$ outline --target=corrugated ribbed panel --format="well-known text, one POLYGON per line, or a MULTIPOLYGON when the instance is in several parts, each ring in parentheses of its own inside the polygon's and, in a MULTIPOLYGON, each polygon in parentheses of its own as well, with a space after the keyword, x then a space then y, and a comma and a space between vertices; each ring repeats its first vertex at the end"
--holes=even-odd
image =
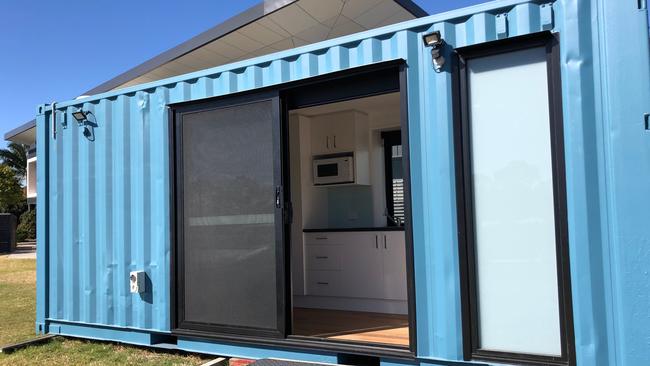
MULTIPOLYGON (((50 141, 49 151, 38 151, 40 161, 49 161, 47 181, 50 197, 38 197, 49 202, 48 319, 165 331, 170 329, 170 230, 169 153, 167 104, 227 94, 281 83, 374 63, 402 58, 407 61, 424 51, 419 33, 432 27, 442 30, 447 43, 457 47, 534 32, 553 27, 551 6, 526 3, 438 23, 435 16, 359 34, 323 43, 239 63, 208 70, 186 76, 134 87, 77 101, 61 103, 56 119, 68 121, 65 128, 59 123, 57 138, 50 141), (129 293, 129 271, 142 270, 147 272, 149 290, 145 296, 129 293), (70 115, 81 106, 92 113, 90 120, 98 124, 87 137, 70 115)), ((43 125, 49 118, 38 119, 43 125)))

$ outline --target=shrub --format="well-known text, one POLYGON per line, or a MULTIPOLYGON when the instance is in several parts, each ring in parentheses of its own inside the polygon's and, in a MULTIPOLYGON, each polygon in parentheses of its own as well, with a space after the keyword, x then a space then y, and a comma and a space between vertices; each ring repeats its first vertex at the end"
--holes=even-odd
POLYGON ((16 237, 17 241, 24 241, 27 239, 36 239, 36 209, 24 212, 20 217, 19 224, 17 228, 16 237))
POLYGON ((24 192, 19 180, 16 176, 13 170, 4 164, 0 164, 0 211, 5 213, 9 212, 14 213, 13 211, 19 206, 23 205, 25 201, 24 192))

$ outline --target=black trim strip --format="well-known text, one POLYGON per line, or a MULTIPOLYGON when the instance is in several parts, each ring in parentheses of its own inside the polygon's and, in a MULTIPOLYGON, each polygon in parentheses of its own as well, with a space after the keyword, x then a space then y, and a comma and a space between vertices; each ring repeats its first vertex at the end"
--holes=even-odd
POLYGON ((270 346, 283 347, 316 351, 323 351, 335 353, 346 353, 379 357, 384 357, 407 360, 415 360, 416 357, 414 353, 404 348, 386 346, 370 344, 360 344, 334 340, 320 339, 308 337, 290 336, 286 339, 276 338, 268 338, 234 335, 230 336, 218 335, 212 333, 197 331, 175 330, 173 334, 180 337, 184 337, 205 339, 221 341, 233 344, 245 344, 261 346, 270 346))
POLYGON ((405 231, 407 282, 408 316, 409 322, 409 345, 412 352, 417 355, 417 328, 416 305, 415 273, 414 266, 414 254, 412 216, 411 179, 410 171, 410 141, 408 110, 407 67, 405 63, 399 64, 400 104, 400 118, 402 143, 404 187, 405 219, 405 231))

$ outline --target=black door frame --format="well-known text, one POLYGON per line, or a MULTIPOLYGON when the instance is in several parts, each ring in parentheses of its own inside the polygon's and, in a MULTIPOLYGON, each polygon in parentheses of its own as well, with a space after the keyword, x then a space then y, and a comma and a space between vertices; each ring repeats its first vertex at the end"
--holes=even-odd
POLYGON ((408 131, 408 105, 406 67, 405 60, 399 59, 340 71, 274 86, 170 105, 169 114, 170 162, 171 185, 170 189, 171 239, 171 322, 172 335, 200 338, 255 345, 326 351, 413 360, 417 349, 416 329, 415 288, 410 183, 410 171, 408 131), (366 343, 360 343, 290 335, 292 301, 291 294, 290 230, 292 211, 290 196, 289 177, 288 110, 384 94, 393 92, 400 92, 400 113, 404 159, 405 193, 405 232, 406 242, 409 327, 409 348, 366 343), (178 202, 175 160, 177 152, 175 122, 177 108, 192 107, 202 110, 207 103, 230 104, 237 98, 249 99, 266 92, 277 93, 280 97, 281 128, 278 132, 281 139, 282 159, 275 164, 281 164, 283 183, 283 199, 284 243, 283 247, 284 259, 282 267, 284 274, 285 323, 282 328, 287 336, 283 338, 253 331, 248 334, 230 332, 216 333, 210 328, 194 329, 179 328, 177 323, 179 286, 178 271, 178 237, 183 234, 177 231, 178 202))
MULTIPOLYGON (((284 297, 286 292, 284 278, 286 277, 284 259, 285 261, 285 234, 282 226, 284 205, 275 208, 276 265, 277 323, 276 329, 267 329, 216 324, 208 324, 189 321, 184 319, 184 295, 185 291, 184 280, 184 227, 183 194, 184 190, 183 171, 183 162, 180 154, 183 148, 183 138, 182 119, 184 115, 189 114, 245 105, 265 101, 271 101, 273 110, 272 132, 273 146, 273 155, 279 158, 273 160, 274 181, 273 185, 278 192, 282 192, 283 179, 281 159, 282 155, 281 146, 281 123, 279 95, 277 91, 270 90, 261 92, 238 95, 230 98, 202 100, 170 105, 169 115, 170 151, 170 170, 173 184, 170 190, 172 197, 172 237, 174 241, 171 252, 172 293, 171 329, 175 331, 201 331, 228 334, 239 334, 251 336, 270 337, 278 338, 286 336, 285 319, 286 313, 284 297)), ((279 196, 280 204, 284 203, 283 198, 279 196)))
POLYGON ((548 32, 542 32, 460 48, 456 50, 454 95, 456 100, 454 128, 459 245, 464 358, 468 360, 480 360, 511 363, 522 363, 534 365, 575 365, 575 346, 572 315, 571 286, 569 266, 568 231, 566 204, 566 178, 564 158, 564 148, 559 43, 559 35, 548 32), (547 71, 553 181, 557 277, 562 355, 558 357, 485 350, 479 349, 477 277, 476 268, 473 190, 472 185, 469 122, 469 94, 466 61, 475 58, 542 47, 546 50, 547 71))

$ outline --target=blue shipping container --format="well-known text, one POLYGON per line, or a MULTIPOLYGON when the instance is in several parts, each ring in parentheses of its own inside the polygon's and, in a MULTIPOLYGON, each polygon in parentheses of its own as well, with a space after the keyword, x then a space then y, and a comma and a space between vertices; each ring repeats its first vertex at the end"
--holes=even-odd
MULTIPOLYGON (((38 162, 37 332, 58 334, 152 346, 173 344, 177 349, 248 358, 276 358, 332 363, 345 362, 342 354, 358 353, 378 357, 383 365, 416 364, 471 364, 479 361, 593 365, 645 365, 650 361, 650 230, 647 220, 650 201, 650 58, 646 1, 582 0, 533 1, 499 0, 171 78, 56 104, 37 107, 38 162), (411 348, 403 350, 306 342, 274 337, 215 337, 174 331, 174 220, 174 144, 170 109, 183 102, 292 87, 295 83, 368 70, 384 70, 382 65, 401 65, 406 109, 410 196, 410 277, 413 282, 411 348), (487 347, 489 324, 477 329, 475 283, 468 280, 467 242, 465 212, 467 168, 462 163, 467 121, 480 115, 471 99, 479 100, 479 76, 464 72, 480 64, 476 60, 528 43, 548 45, 548 57, 557 57, 557 80, 547 80, 558 97, 549 96, 561 124, 550 128, 562 138, 553 141, 555 178, 563 192, 555 191, 565 229, 555 227, 566 247, 558 246, 558 268, 568 270, 560 284, 562 343, 558 356, 518 357, 519 351, 487 347), (424 44, 422 36, 438 30, 445 43, 440 51, 446 62, 438 72, 432 64, 431 47, 424 44), (133 295, 129 289, 129 272, 145 271, 147 292, 133 295), (90 128, 77 123, 72 114, 80 109, 92 116, 90 128)), ((513 92, 491 82, 489 100, 506 105, 513 92)))

